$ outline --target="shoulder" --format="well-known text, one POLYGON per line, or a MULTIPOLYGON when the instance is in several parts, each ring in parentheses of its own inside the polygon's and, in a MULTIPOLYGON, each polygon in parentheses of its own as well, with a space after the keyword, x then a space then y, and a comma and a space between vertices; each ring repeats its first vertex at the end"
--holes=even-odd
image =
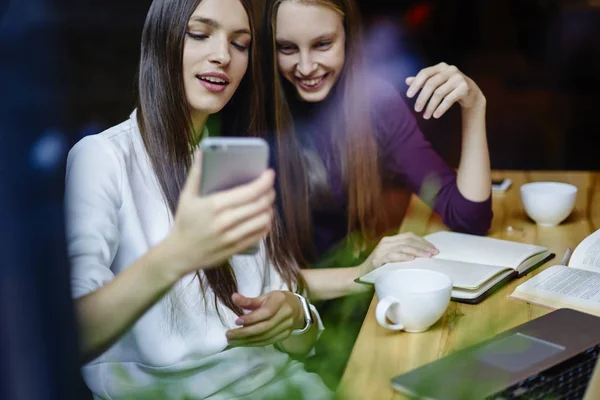
POLYGON ((406 113, 410 114, 405 102, 397 87, 389 81, 379 78, 374 78, 370 86, 369 94, 372 105, 372 111, 378 116, 387 115, 389 110, 396 110, 395 116, 399 110, 403 115, 406 113))
POLYGON ((370 92, 371 96, 375 96, 381 98, 401 98, 398 90, 393 83, 388 80, 382 78, 376 77, 371 80, 370 85, 370 92))
POLYGON ((83 154, 86 157, 96 158, 115 157, 122 156, 130 151, 133 146, 133 138, 134 134, 137 129, 134 125, 131 120, 127 120, 100 133, 87 136, 83 138, 74 145, 69 152, 69 158, 77 157, 83 154))
POLYGON ((91 185, 95 187, 102 187, 107 191, 119 191, 122 185, 127 168, 128 160, 134 151, 136 139, 135 135, 139 135, 137 125, 130 119, 100 133, 84 137, 72 147, 68 154, 66 168, 66 181, 67 189, 77 190, 91 185))
POLYGON ((414 116, 399 91, 391 82, 381 79, 374 79, 369 91, 371 106, 371 112, 372 118, 378 137, 385 142, 390 139, 399 140, 406 139, 420 133, 414 116))
POLYGON ((67 159, 67 173, 73 164, 77 164, 79 169, 99 169, 105 172, 117 169, 124 169, 130 158, 143 147, 141 136, 135 120, 135 112, 129 119, 100 133, 84 137, 70 149, 67 159))

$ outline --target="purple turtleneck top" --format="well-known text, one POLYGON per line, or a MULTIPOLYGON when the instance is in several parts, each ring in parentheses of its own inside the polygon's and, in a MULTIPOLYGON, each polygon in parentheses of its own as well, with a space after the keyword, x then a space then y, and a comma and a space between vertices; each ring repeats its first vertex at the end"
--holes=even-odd
MULTIPOLYGON (((433 198, 432 209, 441 216, 445 224, 452 230, 476 234, 484 234, 489 230, 492 218, 491 196, 484 202, 474 202, 467 199, 460 193, 456 182, 457 176, 455 171, 435 152, 418 127, 415 119, 400 95, 392 85, 386 82, 377 82, 373 88, 371 98, 371 113, 384 175, 398 181, 418 196, 427 182, 435 182, 431 185, 433 193, 426 193, 426 197, 433 198)), ((323 110, 332 106, 332 100, 319 103, 295 103, 294 112, 296 132, 301 142, 308 145, 320 158, 327 172, 333 201, 324 207, 313 208, 311 212, 314 229, 314 244, 319 256, 347 237, 347 199, 339 164, 332 160, 333 148, 330 125, 323 110)))

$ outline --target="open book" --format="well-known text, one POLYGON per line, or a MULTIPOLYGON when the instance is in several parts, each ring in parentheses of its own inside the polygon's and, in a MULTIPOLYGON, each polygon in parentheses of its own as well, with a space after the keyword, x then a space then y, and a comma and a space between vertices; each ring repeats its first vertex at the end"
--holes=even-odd
POLYGON ((517 287, 510 297, 553 308, 571 308, 600 316, 600 229, 581 241, 574 251, 567 266, 557 265, 550 267, 517 287))
POLYGON ((418 268, 442 272, 449 276, 453 282, 452 300, 473 303, 477 303, 482 300, 496 288, 510 279, 520 276, 542 264, 554 256, 544 247, 485 237, 451 232, 438 232, 423 237, 439 249, 439 254, 431 258, 418 258, 412 261, 386 264, 357 279, 356 282, 361 283, 373 284, 378 275, 393 270, 418 268))

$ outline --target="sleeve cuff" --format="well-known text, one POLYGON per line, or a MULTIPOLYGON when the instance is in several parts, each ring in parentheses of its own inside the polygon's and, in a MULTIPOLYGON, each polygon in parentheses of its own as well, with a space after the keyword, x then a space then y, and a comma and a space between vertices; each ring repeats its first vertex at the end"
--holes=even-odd
POLYGON ((438 213, 442 218, 446 226, 455 231, 479 235, 483 235, 490 229, 493 216, 491 191, 487 199, 480 202, 472 201, 464 197, 454 181, 451 185, 444 189, 439 193, 435 203, 434 211, 438 213))

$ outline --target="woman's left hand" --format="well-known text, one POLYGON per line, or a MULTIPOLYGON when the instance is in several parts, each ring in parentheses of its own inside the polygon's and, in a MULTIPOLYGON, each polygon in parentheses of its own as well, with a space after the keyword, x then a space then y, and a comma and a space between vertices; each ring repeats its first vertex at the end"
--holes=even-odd
POLYGON ((248 314, 243 315, 236 320, 236 324, 242 327, 227 331, 226 335, 230 346, 250 346, 254 347, 270 345, 286 339, 294 329, 301 329, 305 326, 304 313, 300 301, 291 291, 274 291, 258 297, 249 298, 237 293, 233 294, 232 298, 235 303, 245 310, 251 310, 248 314))
POLYGON ((409 87, 407 91, 407 97, 412 98, 420 91, 414 107, 416 112, 420 112, 424 110, 423 118, 428 119, 432 117, 439 118, 457 101, 464 108, 473 108, 477 103, 485 104, 485 98, 482 92, 473 80, 466 76, 455 66, 443 62, 433 66, 423 69, 414 77, 408 77, 405 81, 409 87))

